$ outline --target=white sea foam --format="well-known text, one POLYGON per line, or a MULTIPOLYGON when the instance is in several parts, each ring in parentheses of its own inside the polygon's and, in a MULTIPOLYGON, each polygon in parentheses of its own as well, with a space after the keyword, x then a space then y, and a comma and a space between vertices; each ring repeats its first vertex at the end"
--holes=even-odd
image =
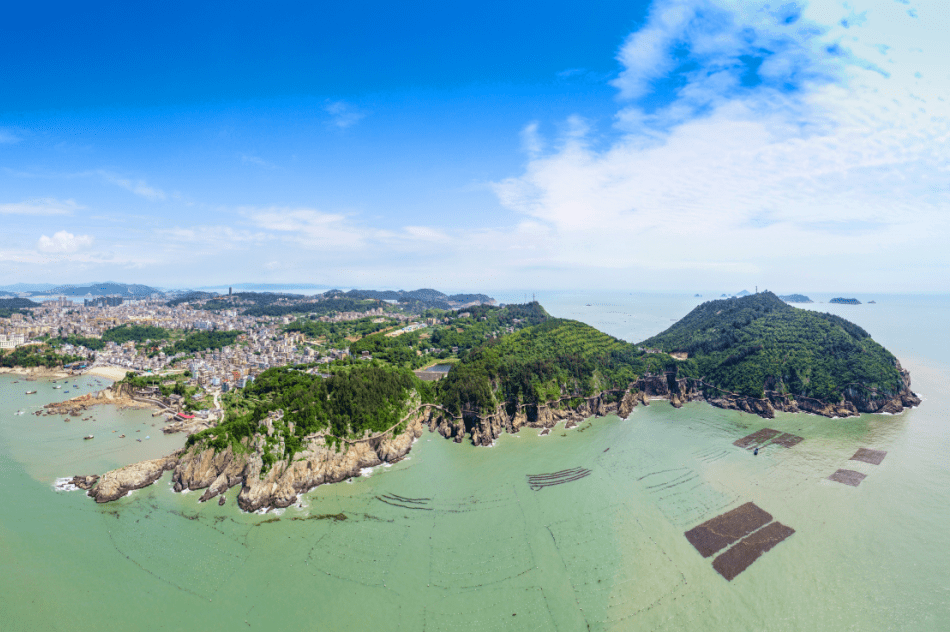
POLYGON ((54 481, 53 488, 56 491, 76 491, 80 489, 80 488, 70 483, 72 479, 71 477, 69 478, 58 478, 54 481))
POLYGON ((361 468, 360 472, 360 476, 363 477, 369 477, 372 475, 375 468, 373 467, 368 467, 366 468, 361 468))

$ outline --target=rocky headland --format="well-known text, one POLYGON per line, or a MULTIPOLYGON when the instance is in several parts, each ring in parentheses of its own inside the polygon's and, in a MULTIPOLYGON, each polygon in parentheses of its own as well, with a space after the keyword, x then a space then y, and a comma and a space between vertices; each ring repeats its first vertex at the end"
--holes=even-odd
POLYGON ((158 459, 133 464, 98 476, 76 476, 70 481, 100 503, 113 501, 157 481, 165 471, 171 471, 174 491, 205 490, 199 500, 203 503, 240 486, 236 503, 245 511, 287 507, 297 502, 300 495, 320 485, 340 482, 360 475, 363 469, 402 460, 425 429, 460 443, 467 437, 477 446, 491 446, 503 433, 516 433, 523 428, 551 429, 562 421, 570 429, 585 419, 615 414, 625 419, 637 405, 649 405, 652 400, 665 400, 677 408, 690 401, 702 401, 721 408, 742 411, 772 419, 776 411, 810 413, 832 418, 856 416, 862 413, 898 413, 921 402, 910 389, 910 374, 900 367, 904 382, 903 391, 889 396, 855 385, 840 402, 833 403, 801 397, 795 398, 767 389, 765 398, 746 397, 716 388, 697 379, 662 375, 647 375, 630 384, 629 389, 605 391, 591 397, 567 397, 542 405, 522 405, 510 410, 503 406, 488 414, 464 413, 458 417, 437 404, 417 404, 399 426, 405 429, 397 435, 389 431, 333 447, 322 432, 305 438, 304 449, 294 454, 292 461, 281 458, 268 468, 264 464, 265 438, 274 432, 270 418, 263 422, 260 435, 220 451, 199 444, 158 459))
POLYGON ((128 384, 116 383, 100 391, 79 396, 60 402, 49 403, 44 407, 46 414, 55 415, 69 415, 78 416, 86 409, 96 405, 109 404, 124 408, 158 408, 155 404, 135 398, 133 391, 128 384))

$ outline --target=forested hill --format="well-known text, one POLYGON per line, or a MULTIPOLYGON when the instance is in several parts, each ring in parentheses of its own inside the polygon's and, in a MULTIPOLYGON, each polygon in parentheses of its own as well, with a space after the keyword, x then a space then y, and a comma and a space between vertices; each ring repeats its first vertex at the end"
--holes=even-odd
MULTIPOLYGON (((704 303, 663 333, 635 345, 621 341, 577 321, 554 319, 487 343, 471 352, 439 385, 439 398, 450 410, 490 410, 501 404, 543 403, 566 397, 587 396, 610 389, 624 388, 647 374, 692 378, 692 387, 705 389, 707 384, 745 397, 762 398, 766 390, 833 403, 865 397, 877 400, 891 399, 906 389, 896 358, 856 325, 837 316, 791 307, 770 292, 704 303)), ((715 388, 706 396, 717 396, 715 388)))
POLYGON ((741 298, 710 301, 699 306, 667 330, 642 342, 643 346, 670 352, 687 353, 706 381, 744 395, 762 397, 763 388, 837 402, 849 385, 857 384, 894 396, 904 387, 896 358, 872 339, 864 329, 838 316, 791 307, 769 291, 741 298))
POLYGON ((647 354, 631 344, 612 337, 578 321, 551 318, 542 323, 489 342, 474 350, 439 383, 439 398, 446 407, 456 413, 462 410, 491 410, 501 404, 544 403, 567 396, 578 397, 588 396, 609 389, 624 389, 644 373, 658 373, 679 368, 679 364, 666 354, 647 354))

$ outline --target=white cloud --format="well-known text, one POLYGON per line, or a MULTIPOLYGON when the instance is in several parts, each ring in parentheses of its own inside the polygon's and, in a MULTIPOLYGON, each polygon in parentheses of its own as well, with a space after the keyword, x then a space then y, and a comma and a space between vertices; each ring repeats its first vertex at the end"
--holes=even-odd
POLYGON ((950 142, 947 71, 937 61, 948 58, 947 13, 913 21, 890 3, 812 4, 799 15, 790 5, 684 1, 657 2, 645 27, 629 38, 619 56, 625 68, 615 83, 626 100, 618 111, 618 133, 607 144, 574 119, 552 153, 531 155, 524 173, 493 185, 503 206, 550 229, 551 264, 608 265, 644 270, 701 270, 705 273, 780 275, 792 279, 801 269, 832 253, 838 257, 837 276, 861 279, 868 264, 887 250, 890 256, 932 256, 950 263, 939 243, 950 237, 950 142), (654 93, 655 82, 676 76, 682 85, 670 96, 654 93), (756 81, 748 81, 749 65, 739 57, 758 51, 762 58, 756 81))
POLYGON ((277 166, 255 155, 244 154, 240 154, 242 164, 248 164, 258 166, 269 169, 273 169, 277 166))
POLYGON ((0 128, 0 144, 14 144, 20 142, 22 138, 9 129, 0 128))
POLYGON ((65 200, 60 200, 53 198, 38 198, 16 203, 4 203, 0 204, 0 214, 12 214, 42 216, 55 215, 65 215, 70 214, 77 210, 81 210, 87 207, 80 205, 71 199, 65 200))
POLYGON ((327 213, 312 209, 280 207, 275 206, 262 209, 243 209, 256 226, 271 232, 281 234, 288 239, 308 248, 335 249, 345 249, 362 248, 371 239, 378 237, 385 232, 355 224, 348 216, 337 213, 327 213))
POLYGON ((541 153, 544 149, 544 144, 539 132, 539 125, 537 121, 534 121, 525 126, 522 130, 521 135, 522 147, 529 156, 534 157, 541 153))
POLYGON ((88 235, 75 235, 64 230, 56 232, 51 238, 43 234, 39 239, 37 245, 37 249, 46 253, 73 253, 79 250, 91 246, 94 240, 92 236, 88 235))
POLYGON ((113 184, 129 191, 135 194, 153 201, 157 201, 166 199, 166 193, 160 189, 152 186, 143 180, 134 180, 122 177, 112 172, 104 170, 99 170, 95 172, 107 182, 113 184))
POLYGON ((355 109, 350 105, 342 101, 335 101, 327 104, 324 109, 331 117, 331 124, 340 129, 345 129, 355 124, 365 117, 365 114, 355 109))

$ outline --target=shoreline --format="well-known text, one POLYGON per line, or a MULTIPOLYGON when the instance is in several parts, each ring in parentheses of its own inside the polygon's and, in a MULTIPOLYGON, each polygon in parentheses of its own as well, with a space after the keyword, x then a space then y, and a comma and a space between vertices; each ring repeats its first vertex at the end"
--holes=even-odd
POLYGON ((61 367, 57 368, 51 368, 43 366, 33 367, 26 367, 16 366, 14 367, 0 367, 0 375, 5 374, 20 375, 24 376, 28 379, 33 380, 42 378, 59 379, 75 376, 75 373, 65 370, 61 367))
POLYGON ((89 375, 106 378, 114 382, 124 379, 129 369, 110 366, 95 366, 91 368, 79 371, 71 371, 58 366, 53 368, 44 366, 31 367, 15 366, 13 367, 0 367, 0 375, 8 374, 21 375, 35 379, 43 378, 60 379, 85 375, 89 375))
POLYGON ((126 374, 129 370, 118 367, 104 366, 95 366, 89 369, 88 369, 83 372, 84 375, 93 375, 106 378, 116 382, 120 381, 125 378, 126 374))
POLYGON ((815 414, 830 418, 855 416, 864 413, 896 413, 920 405, 920 399, 911 391, 909 374, 904 370, 905 389, 893 398, 862 412, 848 399, 841 404, 795 402, 776 395, 760 399, 722 392, 716 397, 708 397, 697 387, 702 381, 680 378, 672 386, 666 376, 645 375, 626 389, 607 390, 591 397, 563 398, 546 404, 524 405, 510 413, 502 406, 486 415, 465 411, 458 417, 439 405, 419 403, 400 423, 407 422, 405 430, 399 435, 390 434, 395 427, 376 436, 345 442, 347 448, 341 453, 328 444, 322 434, 309 437, 293 462, 280 458, 269 468, 263 464, 264 439, 259 438, 236 451, 230 446, 221 452, 205 445, 185 448, 162 458, 128 465, 98 476, 75 476, 71 481, 99 503, 114 501, 136 490, 153 484, 166 471, 171 471, 175 492, 205 490, 199 501, 203 503, 219 495, 219 504, 225 504, 225 494, 233 487, 240 487, 236 500, 240 509, 246 512, 284 508, 299 501, 299 496, 321 485, 341 482, 361 474, 362 470, 404 459, 425 428, 459 444, 468 437, 475 446, 493 446, 501 434, 516 434, 521 428, 541 428, 544 435, 564 420, 566 431, 591 419, 614 414, 625 420, 638 405, 650 406, 651 401, 667 401, 677 409, 687 402, 703 402, 718 408, 738 410, 767 419, 774 418, 776 411, 815 414))

